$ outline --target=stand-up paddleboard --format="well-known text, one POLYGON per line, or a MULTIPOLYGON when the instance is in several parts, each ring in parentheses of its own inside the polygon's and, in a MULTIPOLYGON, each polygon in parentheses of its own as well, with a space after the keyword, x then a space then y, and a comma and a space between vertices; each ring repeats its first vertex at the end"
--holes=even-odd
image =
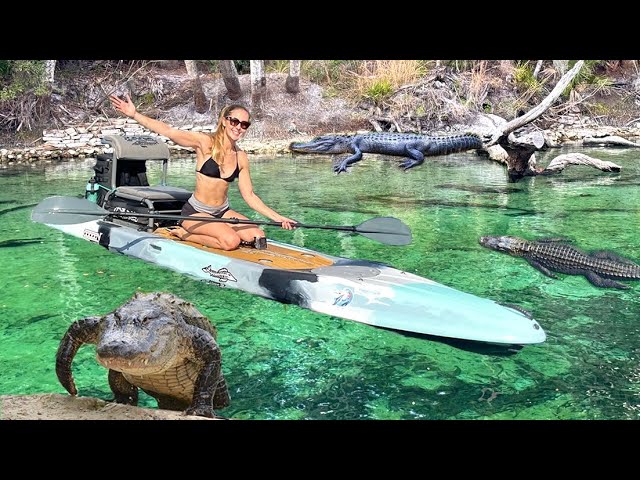
MULTIPOLYGON (((269 239, 266 249, 242 247, 229 252, 180 240, 171 234, 171 226, 158 228, 150 232, 115 221, 126 213, 106 211, 96 204, 81 198, 65 197, 48 197, 33 209, 32 220, 100 245, 111 251, 134 257, 176 271, 214 286, 237 289, 281 302, 293 304, 318 312, 379 327, 449 338, 510 345, 540 344, 546 340, 546 334, 537 322, 516 309, 501 305, 491 300, 460 291, 382 263, 337 257, 269 239)), ((410 234, 397 219, 383 216, 381 222, 369 221, 354 227, 343 227, 349 231, 368 236, 375 240, 402 245, 410 234)), ((154 214, 163 219, 170 216, 154 214)))

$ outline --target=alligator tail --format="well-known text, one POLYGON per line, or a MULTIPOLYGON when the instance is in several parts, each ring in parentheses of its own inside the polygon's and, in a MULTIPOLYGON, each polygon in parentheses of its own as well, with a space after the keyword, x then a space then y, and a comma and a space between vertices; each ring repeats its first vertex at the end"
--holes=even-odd
POLYGON ((429 152, 430 155, 443 155, 474 149, 479 149, 483 148, 483 143, 479 136, 475 134, 463 134, 457 135, 438 137, 434 140, 434 145, 429 152))

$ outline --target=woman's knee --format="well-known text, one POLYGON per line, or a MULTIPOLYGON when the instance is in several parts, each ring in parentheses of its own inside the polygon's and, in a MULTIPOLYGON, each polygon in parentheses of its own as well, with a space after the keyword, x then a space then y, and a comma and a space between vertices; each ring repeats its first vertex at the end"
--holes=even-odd
POLYGON ((240 236, 234 232, 232 233, 228 233, 224 235, 218 237, 217 239, 220 244, 220 248, 224 250, 233 250, 238 248, 240 244, 241 240, 240 236))
POLYGON ((257 227, 253 228, 248 232, 251 237, 266 237, 266 235, 262 229, 257 227))

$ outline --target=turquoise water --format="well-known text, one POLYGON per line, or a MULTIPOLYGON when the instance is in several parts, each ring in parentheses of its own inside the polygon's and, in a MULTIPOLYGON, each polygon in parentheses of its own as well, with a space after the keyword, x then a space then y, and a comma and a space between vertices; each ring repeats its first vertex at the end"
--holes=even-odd
MULTIPOLYGON (((624 168, 617 175, 575 165, 558 175, 507 183, 504 166, 471 154, 456 154, 432 159, 405 174, 395 166, 397 161, 368 155, 347 174, 333 175, 330 157, 251 157, 255 192, 278 211, 307 224, 356 225, 375 216, 394 216, 412 228, 414 243, 400 248, 332 230, 300 229, 293 232, 265 226, 269 237, 342 257, 381 261, 473 294, 521 306, 530 311, 549 336, 544 344, 525 347, 515 353, 493 347, 398 333, 324 315, 231 290, 218 289, 141 261, 113 253, 29 220, 32 207, 49 195, 79 196, 92 173, 93 159, 58 164, 0 171, 0 276, 4 279, 0 295, 0 394, 66 393, 55 376, 55 354, 62 335, 74 320, 107 313, 126 302, 136 291, 167 291, 195 304, 218 328, 225 377, 231 391, 231 405, 217 413, 239 419, 632 419, 640 418, 639 317, 640 282, 628 282, 629 290, 599 289, 580 276, 546 277, 523 260, 480 247, 479 236, 505 234, 528 238, 565 237, 584 250, 607 249, 640 261, 640 165, 636 149, 580 149, 584 153, 620 164, 624 168)), ((82 346, 72 365, 79 394, 111 399, 106 370, 96 362, 94 346, 82 346)), ((169 168, 170 184, 192 189, 194 160, 175 158, 169 168)), ((230 192, 232 207, 257 219, 241 200, 235 182, 230 192)), ((562 149, 537 156, 541 165, 570 149, 562 149)), ((148 165, 152 184, 160 179, 157 166, 148 165)), ((155 407, 155 400, 142 394, 142 405, 155 407)))

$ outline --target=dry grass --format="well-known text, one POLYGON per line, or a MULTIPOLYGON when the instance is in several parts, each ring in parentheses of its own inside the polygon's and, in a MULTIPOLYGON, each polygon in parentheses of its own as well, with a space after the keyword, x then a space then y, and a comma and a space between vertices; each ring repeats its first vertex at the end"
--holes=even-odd
POLYGON ((481 61, 472 69, 466 91, 466 103, 468 107, 472 107, 478 110, 482 110, 482 106, 487 96, 490 86, 490 82, 491 78, 488 74, 488 67, 486 61, 481 61))
POLYGON ((361 64, 357 72, 352 73, 353 82, 352 95, 362 98, 366 98, 381 99, 388 96, 399 88, 417 81, 426 74, 426 68, 424 62, 416 60, 377 60, 375 61, 366 61, 361 64))

